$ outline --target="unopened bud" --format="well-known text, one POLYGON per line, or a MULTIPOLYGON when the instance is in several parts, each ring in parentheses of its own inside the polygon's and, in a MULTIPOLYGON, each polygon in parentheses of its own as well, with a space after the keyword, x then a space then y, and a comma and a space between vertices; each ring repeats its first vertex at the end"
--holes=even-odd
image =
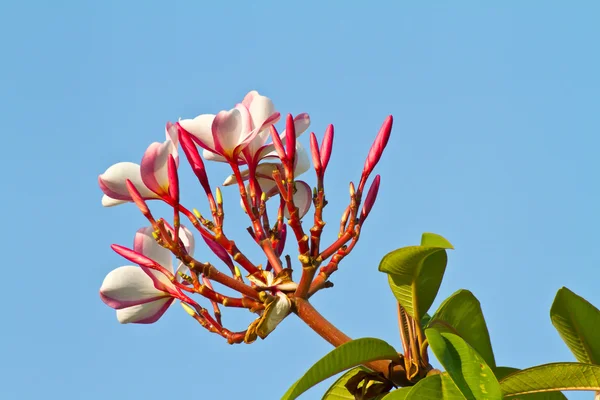
POLYGON ((190 316, 195 317, 196 315, 196 313, 194 309, 185 303, 182 302, 180 303, 185 312, 189 314, 190 316))
POLYGON ((374 142, 371 147, 366 160, 363 171, 363 176, 360 180, 366 180, 380 159, 383 152, 388 142, 391 133, 393 121, 393 118, 390 114, 385 120, 379 131, 379 132, 374 142))
POLYGON ((132 182, 127 178, 126 183, 127 189, 133 201, 140 210, 144 216, 150 219, 152 216, 148 207, 145 201, 140 193, 132 182))
POLYGON ((234 268, 235 276, 239 278, 239 277, 243 276, 241 274, 241 272, 237 266, 234 266, 234 268))
POLYGON ((172 154, 169 154, 168 162, 167 165, 167 169, 169 185, 168 191, 169 197, 173 200, 174 204, 179 204, 179 180, 177 170, 177 166, 174 158, 172 154))
POLYGON ((355 188, 353 182, 350 182, 349 189, 350 196, 353 197, 355 196, 355 188))
POLYGON ((378 192, 380 183, 380 175, 376 175, 376 176, 371 185, 368 192, 364 203, 361 211, 361 215, 360 219, 361 223, 364 221, 370 212, 374 204, 377 197, 378 192))
POLYGON ((283 162, 287 159, 285 150, 279 134, 276 129, 272 124, 270 128, 272 140, 276 151, 281 161, 283 162))
POLYGON ((286 120, 286 155, 288 160, 294 160, 296 151, 296 133, 294 119, 291 114, 288 114, 286 120))
POLYGON ((310 145, 312 160, 314 167, 318 177, 322 177, 322 168, 321 161, 320 157, 321 157, 316 136, 315 136, 314 132, 311 132, 310 137, 310 145))
POLYGON ((219 206, 221 206, 223 204, 223 200, 221 191, 219 187, 217 187, 216 190, 216 201, 219 206))
POLYGON ((198 210, 194 208, 192 211, 195 217, 200 220, 202 219, 202 215, 201 214, 198 210))
POLYGON ((331 154, 334 135, 334 126, 330 124, 327 128, 320 148, 320 155, 322 168, 324 173, 326 169, 330 159, 331 154))
POLYGON ((210 187, 207 175, 204 166, 204 164, 190 134, 177 123, 177 126, 179 133, 180 142, 186 156, 196 176, 207 194, 210 192, 210 187))

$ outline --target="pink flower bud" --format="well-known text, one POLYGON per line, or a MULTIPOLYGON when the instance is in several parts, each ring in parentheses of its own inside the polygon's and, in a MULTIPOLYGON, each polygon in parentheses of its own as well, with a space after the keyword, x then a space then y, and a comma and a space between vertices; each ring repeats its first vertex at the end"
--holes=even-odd
POLYGON ((225 249, 219 244, 213 240, 209 239, 203 235, 202 237, 207 245, 214 254, 227 265, 232 272, 236 269, 229 255, 225 249))
POLYGON ((175 204, 179 204, 179 181, 178 177, 177 168, 174 157, 171 155, 169 155, 168 164, 167 163, 168 171, 169 189, 168 187, 169 196, 174 203, 175 204))
POLYGON ((387 117, 379 131, 379 132, 369 152, 364 166, 363 173, 361 180, 366 181, 366 180, 380 159, 383 152, 388 142, 391 132, 393 122, 393 118, 391 115, 387 117))
POLYGON ((278 155, 281 161, 283 162, 287 159, 286 152, 280 137, 279 134, 274 126, 271 126, 270 128, 273 144, 278 155))
POLYGON ((126 179, 126 186, 129 193, 133 201, 140 210, 144 216, 148 217, 152 217, 149 209, 145 201, 140 193, 133 183, 128 179, 126 179))
POLYGON ((310 137, 310 145, 313 164, 318 177, 322 178, 322 169, 323 169, 321 164, 320 153, 317 140, 315 135, 314 132, 311 132, 310 137))
POLYGON ((112 244, 111 247, 115 252, 130 261, 141 266, 142 268, 146 268, 160 271, 161 272, 169 277, 174 275, 162 266, 155 261, 147 257, 140 253, 120 245, 112 244))
POLYGON ((372 208, 375 202, 378 193, 380 182, 380 175, 376 175, 370 187, 361 211, 360 224, 366 219, 372 208))
POLYGON ((196 175, 204 190, 208 195, 211 191, 204 165, 194 142, 190 134, 177 123, 181 145, 195 175, 196 175))
POLYGON ((321 143, 320 154, 321 164, 323 172, 324 173, 327 167, 331 155, 334 135, 334 127, 331 123, 326 129, 322 144, 321 143))
POLYGON ((288 160, 294 160, 295 156, 296 148, 296 132, 295 127, 294 120, 291 114, 288 114, 286 120, 286 134, 285 138, 286 142, 286 155, 288 160))

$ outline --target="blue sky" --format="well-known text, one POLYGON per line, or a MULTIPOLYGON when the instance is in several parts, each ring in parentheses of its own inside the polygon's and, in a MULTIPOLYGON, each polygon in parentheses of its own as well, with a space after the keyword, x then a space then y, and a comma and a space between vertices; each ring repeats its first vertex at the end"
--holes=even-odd
MULTIPOLYGON (((384 117, 395 115, 394 133, 377 171, 382 175, 381 193, 356 249, 333 277, 335 288, 317 294, 313 302, 323 314, 352 337, 378 336, 399 347, 394 301, 384 275, 376 271, 380 258, 392 249, 418 243, 422 231, 441 233, 455 245, 436 306, 458 288, 468 288, 481 300, 499 365, 521 367, 573 358, 551 325, 548 311, 557 289, 564 285, 599 306, 600 255, 597 251, 600 195, 597 185, 600 75, 598 3, 589 1, 569 6, 557 1, 487 3, 466 1, 451 6, 443 1, 418 6, 386 0, 366 7, 339 1, 266 2, 118 2, 32 1, 1 4, 0 120, 5 131, 3 218, 4 267, 2 341, 0 348, 0 399, 99 399, 224 398, 275 399, 330 347, 295 317, 290 317, 266 341, 232 347, 202 329, 176 306, 153 326, 120 325, 98 296, 99 285, 110 270, 127 263, 109 249, 110 243, 132 244, 134 231, 145 223, 133 205, 102 209, 96 176, 116 161, 139 161, 148 143, 163 140, 165 122, 230 108, 253 88, 272 98, 280 112, 308 112, 319 139, 328 123, 335 124, 336 138, 326 183, 330 204, 326 211, 330 241, 347 198, 347 182, 358 179, 364 157, 384 117)), ((226 193, 229 230, 261 262, 242 229, 246 224, 232 189, 226 193)), ((202 209, 200 190, 187 171, 182 178, 183 194, 202 209)), ((225 323, 238 330, 250 321, 246 313, 225 313, 225 323)), ((210 166, 215 184, 227 175, 221 166, 210 166)), ((318 387, 303 398, 318 399, 326 386, 318 387)), ((592 398, 588 393, 569 398, 592 398)))

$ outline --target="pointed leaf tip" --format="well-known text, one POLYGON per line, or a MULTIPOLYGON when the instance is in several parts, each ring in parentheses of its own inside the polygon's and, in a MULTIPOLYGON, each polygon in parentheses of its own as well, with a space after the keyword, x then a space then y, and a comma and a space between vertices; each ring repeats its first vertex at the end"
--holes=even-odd
POLYGON ((440 235, 433 233, 426 232, 422 234, 421 242, 421 246, 436 247, 446 249, 454 249, 453 245, 446 239, 440 235))

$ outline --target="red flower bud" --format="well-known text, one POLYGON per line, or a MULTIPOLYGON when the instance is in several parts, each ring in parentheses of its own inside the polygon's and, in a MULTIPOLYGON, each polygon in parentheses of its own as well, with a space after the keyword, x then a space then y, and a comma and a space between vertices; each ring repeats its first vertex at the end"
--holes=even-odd
POLYGON ((321 164, 323 172, 324 173, 327 167, 331 155, 334 135, 334 127, 331 123, 327 128, 321 145, 320 152, 321 164))
POLYGON ((374 204, 377 197, 378 192, 380 183, 380 175, 376 175, 370 187, 361 211, 360 224, 366 219, 372 208, 374 204))
POLYGON ((208 195, 211 191, 204 165, 197 148, 190 134, 178 124, 177 125, 179 133, 180 142, 187 159, 204 190, 208 195))
POLYGON ((179 204, 179 181, 178 177, 177 166, 174 158, 172 154, 169 154, 168 162, 167 166, 168 172, 169 187, 168 189, 169 195, 174 204, 179 204))
POLYGON ((285 138, 286 142, 286 155, 288 160, 294 160, 296 151, 296 133, 294 121, 292 114, 288 114, 286 120, 286 134, 285 138))
POLYGON ((321 178, 322 176, 322 168, 319 149, 317 140, 315 135, 314 132, 311 132, 310 137, 310 145, 313 164, 316 172, 317 176, 321 178))
POLYGON ((372 146, 371 147, 364 165, 363 174, 361 180, 366 180, 380 159, 383 152, 388 142, 391 132, 393 122, 393 118, 391 115, 387 117, 379 131, 379 132, 372 146))

